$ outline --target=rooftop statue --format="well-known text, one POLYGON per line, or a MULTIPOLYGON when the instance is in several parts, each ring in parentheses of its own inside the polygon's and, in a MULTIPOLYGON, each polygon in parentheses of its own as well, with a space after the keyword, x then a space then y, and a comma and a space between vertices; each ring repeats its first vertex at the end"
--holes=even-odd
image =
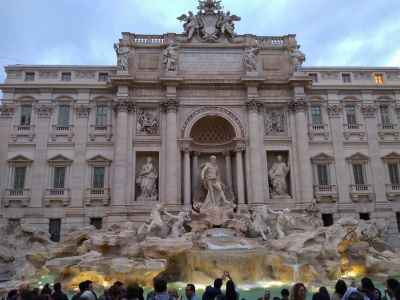
POLYGON ((231 15, 229 11, 226 13, 222 11, 221 1, 209 0, 200 1, 199 2, 198 11, 195 16, 192 11, 188 11, 188 15, 184 14, 177 18, 180 22, 185 22, 183 26, 184 30, 183 35, 187 37, 187 41, 190 41, 194 36, 198 36, 202 41, 216 41, 225 34, 229 38, 233 38, 237 35, 234 31, 234 21, 239 21, 241 18, 235 15, 231 15))

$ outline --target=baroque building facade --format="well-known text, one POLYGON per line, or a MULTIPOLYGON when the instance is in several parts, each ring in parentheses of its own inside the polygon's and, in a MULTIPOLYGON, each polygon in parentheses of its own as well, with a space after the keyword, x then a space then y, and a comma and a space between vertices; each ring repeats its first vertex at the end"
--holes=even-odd
POLYGON ((0 108, 0 176, 1 218, 15 223, 29 223, 50 231, 54 240, 73 228, 92 224, 100 228, 129 220, 139 224, 145 221, 155 204, 161 202, 172 212, 191 207, 201 181, 201 168, 211 155, 215 155, 222 180, 240 209, 251 209, 267 203, 273 209, 289 208, 298 215, 312 204, 316 204, 326 226, 343 216, 389 221, 388 233, 393 243, 398 241, 400 221, 400 68, 300 67, 306 57, 300 51, 294 35, 274 36, 236 35, 233 24, 241 18, 223 12, 216 1, 200 1, 198 14, 181 15, 178 19, 184 22, 184 34, 144 35, 124 33, 115 48, 118 60, 117 66, 80 66, 12 65, 5 67, 7 78, 1 86, 3 97, 0 108))

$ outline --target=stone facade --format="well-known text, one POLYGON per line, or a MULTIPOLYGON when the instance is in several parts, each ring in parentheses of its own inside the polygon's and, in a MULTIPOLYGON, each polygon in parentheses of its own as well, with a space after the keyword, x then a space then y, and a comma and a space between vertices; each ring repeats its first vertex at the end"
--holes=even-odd
POLYGON ((62 235, 73 227, 81 227, 91 222, 106 227, 113 223, 129 220, 139 224, 145 221, 155 203, 162 202, 171 211, 191 206, 197 185, 201 184, 200 169, 212 154, 216 155, 223 183, 231 188, 238 206, 252 209, 265 203, 274 209, 289 208, 298 214, 312 203, 317 203, 327 224, 343 216, 390 220, 389 234, 394 243, 398 237, 400 218, 400 130, 400 68, 341 68, 299 67, 306 57, 300 52, 294 35, 274 36, 236 35, 231 24, 241 18, 230 19, 224 12, 221 25, 213 32, 210 24, 191 31, 190 22, 206 21, 211 12, 202 9, 195 21, 184 15, 179 19, 186 22, 184 34, 144 35, 125 33, 115 46, 118 57, 118 66, 48 66, 12 65, 5 68, 8 76, 1 88, 4 95, 0 108, 0 176, 1 218, 14 222, 29 223, 46 230, 50 223, 59 224, 62 235), (289 170, 283 178, 287 186, 284 193, 274 192, 269 172, 279 155, 289 170))

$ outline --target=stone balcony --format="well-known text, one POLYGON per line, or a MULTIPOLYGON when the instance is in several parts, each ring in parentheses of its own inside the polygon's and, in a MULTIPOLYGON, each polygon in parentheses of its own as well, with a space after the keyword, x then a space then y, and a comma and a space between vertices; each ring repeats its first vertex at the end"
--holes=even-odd
POLYGON ((61 137, 65 137, 68 141, 72 141, 73 137, 74 137, 73 126, 74 125, 53 125, 52 127, 52 131, 50 134, 51 139, 53 142, 57 141, 57 138, 61 137))
POLYGON ((314 185, 314 195, 316 199, 317 203, 332 203, 337 202, 338 196, 337 188, 336 185, 314 185))
POLYGON ((17 142, 19 138, 24 138, 30 140, 28 141, 33 141, 33 140, 35 136, 35 126, 33 125, 14 125, 13 128, 13 130, 11 134, 11 137, 14 142, 17 142))
POLYGON ((346 140, 349 140, 351 136, 359 136, 360 140, 363 140, 365 137, 365 132, 364 128, 362 124, 343 124, 344 128, 343 133, 346 140))
POLYGON ((100 205, 106 206, 109 204, 110 198, 110 189, 108 188, 88 188, 87 187, 85 196, 84 203, 86 206, 90 206, 97 203, 98 204, 102 204, 100 205))
POLYGON ((111 141, 112 135, 112 126, 110 125, 91 125, 90 128, 89 137, 91 141, 96 141, 98 137, 104 140, 104 139, 107 141, 111 141))
POLYGON ((70 203, 71 198, 70 193, 70 189, 62 188, 50 188, 45 190, 44 205, 47 207, 51 206, 51 202, 60 202, 64 206, 68 206, 70 203))
POLYGON ((4 198, 3 199, 3 203, 5 207, 9 207, 11 202, 20 203, 20 206, 25 207, 29 205, 31 194, 31 190, 29 189, 7 189, 5 192, 4 198))
POLYGON ((392 136, 396 139, 398 139, 400 134, 398 124, 378 124, 378 133, 379 137, 383 140, 385 137, 386 136, 392 136))
POLYGON ((371 184, 359 184, 355 185, 350 185, 350 196, 352 201, 357 202, 368 201, 372 201, 375 199, 375 195, 371 184))
POLYGON ((386 184, 386 195, 388 200, 391 201, 396 201, 400 200, 400 184, 386 184))
POLYGON ((311 140, 313 140, 315 136, 323 136, 325 140, 328 140, 329 138, 329 132, 328 125, 326 124, 309 124, 309 136, 311 140))

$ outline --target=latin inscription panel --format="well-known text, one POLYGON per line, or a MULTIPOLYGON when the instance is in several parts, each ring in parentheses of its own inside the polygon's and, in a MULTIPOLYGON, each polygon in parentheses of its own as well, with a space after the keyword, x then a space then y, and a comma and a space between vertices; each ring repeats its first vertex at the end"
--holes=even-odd
POLYGON ((243 71, 243 54, 239 53, 203 52, 180 52, 178 55, 178 71, 196 72, 194 73, 203 72, 216 72, 220 73, 225 72, 239 72, 243 71))

